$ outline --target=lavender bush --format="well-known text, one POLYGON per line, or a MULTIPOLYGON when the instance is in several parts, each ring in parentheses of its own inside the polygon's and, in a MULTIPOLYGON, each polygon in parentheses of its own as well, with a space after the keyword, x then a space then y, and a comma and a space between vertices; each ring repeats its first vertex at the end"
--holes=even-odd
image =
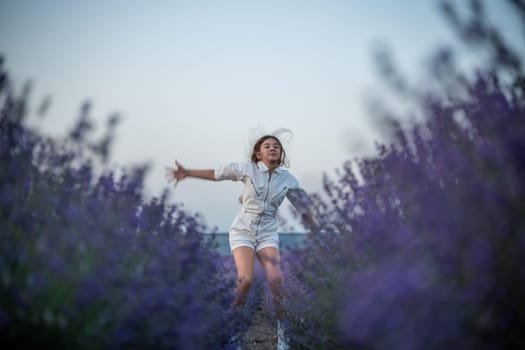
MULTIPOLYGON (((381 67, 387 81, 417 108, 424 121, 405 127, 391 117, 388 124, 393 136, 391 144, 378 145, 378 156, 358 160, 358 174, 352 169, 351 162, 345 163, 336 178, 325 178, 325 195, 315 197, 315 210, 326 232, 310 237, 306 249, 288 260, 286 270, 288 290, 287 306, 294 347, 309 349, 513 349, 525 347, 523 328, 525 321, 525 270, 522 260, 525 244, 525 88, 521 59, 487 21, 480 1, 471 1, 472 17, 464 21, 451 4, 444 2, 443 8, 452 25, 469 45, 481 46, 488 55, 488 62, 472 75, 462 74, 457 70, 450 50, 439 50, 432 62, 431 71, 439 85, 425 90, 406 83, 389 64, 388 57, 382 56, 381 67)), ((525 21, 525 7, 522 2, 512 1, 516 9, 525 21)))
POLYGON ((226 342, 246 316, 229 309, 232 288, 231 267, 202 238, 205 228, 198 218, 166 203, 168 192, 147 201, 141 192, 147 168, 138 166, 130 169, 118 176, 106 166, 118 117, 109 118, 106 134, 97 142, 92 141, 91 132, 93 126, 89 116, 89 103, 83 106, 78 122, 65 140, 46 137, 26 126, 28 89, 17 95, 9 81, 8 75, 0 64, 0 243, 0 343, 2 348, 55 348, 73 349, 134 348, 215 349, 228 348, 226 342), (100 176, 95 169, 103 169, 100 176))

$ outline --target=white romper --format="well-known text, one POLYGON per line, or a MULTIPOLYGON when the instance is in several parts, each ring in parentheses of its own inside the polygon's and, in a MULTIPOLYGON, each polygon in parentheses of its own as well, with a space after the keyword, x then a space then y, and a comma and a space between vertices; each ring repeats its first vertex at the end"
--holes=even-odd
POLYGON ((236 247, 246 246, 258 251, 266 247, 274 247, 279 249, 279 240, 277 223, 275 218, 277 210, 286 196, 301 215, 308 210, 307 205, 308 197, 306 193, 300 186, 296 178, 286 170, 281 167, 277 167, 270 178, 268 167, 261 161, 255 163, 248 161, 240 163, 233 162, 225 165, 219 166, 215 169, 215 180, 224 180, 242 181, 244 185, 244 190, 242 194, 242 207, 232 224, 229 231, 230 248, 233 252, 236 247))

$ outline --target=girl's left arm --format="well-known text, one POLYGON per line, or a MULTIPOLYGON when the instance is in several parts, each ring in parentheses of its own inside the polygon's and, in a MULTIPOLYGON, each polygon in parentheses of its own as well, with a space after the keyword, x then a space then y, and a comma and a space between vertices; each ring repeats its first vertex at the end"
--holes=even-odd
POLYGON ((320 231, 319 226, 313 215, 310 210, 306 212, 302 213, 301 217, 303 223, 308 229, 311 233, 316 233, 320 231))
POLYGON ((301 187, 288 190, 287 197, 298 212, 300 213, 303 225, 310 231, 314 233, 319 231, 319 226, 310 208, 312 204, 310 199, 308 195, 301 187))

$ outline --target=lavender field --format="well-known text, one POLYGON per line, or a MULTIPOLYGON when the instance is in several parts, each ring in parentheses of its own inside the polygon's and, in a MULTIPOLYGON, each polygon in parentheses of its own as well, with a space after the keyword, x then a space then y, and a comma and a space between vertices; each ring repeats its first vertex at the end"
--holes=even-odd
MULTIPOLYGON (((480 3, 473 1, 470 15, 463 19, 448 2, 442 6, 446 17, 464 44, 484 51, 489 59, 468 73, 458 69, 453 51, 438 48, 428 69, 434 83, 426 87, 406 81, 385 53, 378 58, 381 76, 400 102, 404 100, 421 121, 407 125, 402 117, 379 111, 384 118, 382 127, 392 135, 388 143, 378 144, 376 156, 344 162, 335 177, 325 177, 323 193, 312 194, 314 212, 323 230, 311 233, 299 248, 283 253, 287 312, 292 349, 525 349, 525 266, 525 80, 522 59, 485 19, 480 3)), ((243 311, 229 308, 235 279, 231 257, 219 254, 215 242, 203 236, 207 229, 199 218, 167 202, 168 192, 146 201, 143 190, 147 167, 130 167, 121 175, 107 165, 119 117, 109 116, 104 138, 93 140, 89 104, 82 105, 76 125, 63 139, 48 137, 28 127, 28 90, 18 92, 12 87, 8 72, 0 64, 0 346, 4 349, 228 349, 231 335, 247 326, 257 305, 266 297, 264 287, 255 286, 243 311)), ((519 1, 508 1, 521 15, 525 24, 525 5, 519 1)))

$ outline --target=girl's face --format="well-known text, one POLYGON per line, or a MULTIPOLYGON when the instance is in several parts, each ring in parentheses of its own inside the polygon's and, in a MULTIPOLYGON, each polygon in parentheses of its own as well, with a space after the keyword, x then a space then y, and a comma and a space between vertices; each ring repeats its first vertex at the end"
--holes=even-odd
POLYGON ((256 153, 258 159, 264 162, 267 166, 271 165, 276 166, 274 165, 278 165, 281 158, 281 148, 278 142, 272 138, 268 138, 262 143, 259 149, 256 153))

